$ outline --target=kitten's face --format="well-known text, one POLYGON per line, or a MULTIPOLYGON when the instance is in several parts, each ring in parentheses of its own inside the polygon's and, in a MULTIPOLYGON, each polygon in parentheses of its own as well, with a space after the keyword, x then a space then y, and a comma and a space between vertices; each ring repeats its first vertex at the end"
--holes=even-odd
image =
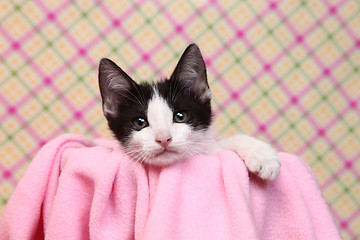
POLYGON ((126 153, 133 157, 136 161, 158 165, 164 165, 187 158, 197 153, 203 153, 212 138, 209 128, 211 120, 210 91, 207 82, 205 64, 198 47, 193 43, 185 51, 171 77, 163 81, 153 84, 137 84, 113 62, 107 59, 102 59, 99 68, 99 82, 103 105, 103 110, 110 128, 123 147, 126 153))

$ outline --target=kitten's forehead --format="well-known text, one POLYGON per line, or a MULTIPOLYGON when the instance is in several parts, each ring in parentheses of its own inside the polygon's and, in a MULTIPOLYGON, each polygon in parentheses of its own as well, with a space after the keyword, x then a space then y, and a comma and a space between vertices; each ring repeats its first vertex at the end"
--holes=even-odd
POLYGON ((173 113, 170 107, 165 99, 161 97, 156 86, 153 86, 152 90, 153 90, 152 98, 150 100, 148 104, 148 108, 147 115, 150 126, 157 129, 166 128, 171 125, 173 113))

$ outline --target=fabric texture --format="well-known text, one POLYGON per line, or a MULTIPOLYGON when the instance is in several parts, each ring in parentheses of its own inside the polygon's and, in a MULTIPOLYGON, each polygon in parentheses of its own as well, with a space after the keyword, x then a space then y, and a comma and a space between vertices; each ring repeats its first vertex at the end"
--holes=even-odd
POLYGON ((12 195, 0 223, 0 239, 163 239, 330 239, 335 240, 341 238, 311 170, 302 160, 295 156, 285 153, 279 153, 282 163, 281 175, 275 181, 263 181, 248 172, 242 160, 234 152, 224 151, 214 156, 199 156, 165 167, 145 166, 135 162, 122 153, 116 141, 100 140, 92 140, 80 135, 63 135, 46 144, 38 153, 12 195))

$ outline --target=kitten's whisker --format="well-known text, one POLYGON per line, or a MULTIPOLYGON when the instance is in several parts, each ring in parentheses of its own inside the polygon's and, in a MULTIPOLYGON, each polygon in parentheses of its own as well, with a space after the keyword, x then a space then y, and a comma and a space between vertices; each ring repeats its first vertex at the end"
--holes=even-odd
POLYGON ((134 153, 138 153, 142 151, 139 149, 134 149, 136 150, 127 151, 126 149, 125 155, 130 155, 134 153))
POLYGON ((130 157, 130 161, 140 162, 145 160, 148 156, 149 158, 148 154, 145 153, 147 152, 143 150, 145 149, 135 149, 130 151, 126 150, 125 155, 129 156, 130 157))
POLYGON ((177 93, 175 96, 174 102, 175 101, 178 99, 178 96, 179 98, 181 94, 185 91, 185 87, 182 87, 177 93))
MULTIPOLYGON (((141 95, 139 91, 136 87, 137 92, 138 92, 141 99, 141 100, 135 95, 127 89, 123 89, 128 93, 131 94, 135 99, 136 101, 133 101, 136 103, 137 100, 137 103, 139 103, 139 105, 143 106, 144 104, 144 100, 142 98, 142 93, 141 95)), ((132 98, 131 100, 133 100, 132 98)))
POLYGON ((172 81, 170 86, 174 86, 175 87, 174 89, 170 89, 171 99, 174 103, 176 96, 175 94, 177 93, 178 86, 180 84, 176 81, 172 81))
POLYGON ((173 82, 171 80, 170 84, 170 88, 169 95, 171 102, 173 100, 172 96, 173 96, 172 92, 173 94, 173 88, 172 90, 173 86, 173 82))
POLYGON ((136 99, 131 98, 125 94, 121 93, 118 94, 123 97, 124 97, 129 100, 136 103, 138 102, 134 100, 138 100, 136 99))
POLYGON ((137 158, 136 161, 134 161, 133 165, 131 167, 132 170, 138 162, 140 158, 137 158))
POLYGON ((142 164, 146 165, 148 163, 145 161, 146 159, 145 155, 142 160, 141 159, 140 164, 142 164))
POLYGON ((149 157, 144 154, 142 154, 139 158, 138 160, 140 160, 136 162, 139 162, 141 164, 149 157))
POLYGON ((146 156, 144 155, 146 154, 144 154, 139 151, 130 157, 132 158, 129 160, 129 164, 132 160, 133 164, 130 167, 130 169, 133 169, 136 165, 137 163, 142 161, 143 158, 144 160, 146 156))
POLYGON ((128 163, 133 162, 135 163, 129 168, 131 169, 135 166, 137 162, 141 159, 146 157, 144 153, 139 149, 137 149, 130 151, 126 151, 125 154, 126 155, 130 158, 129 159, 128 163))
POLYGON ((145 102, 144 97, 142 93, 142 92, 139 91, 138 87, 135 87, 135 88, 139 95, 141 99, 141 105, 143 106, 145 102))

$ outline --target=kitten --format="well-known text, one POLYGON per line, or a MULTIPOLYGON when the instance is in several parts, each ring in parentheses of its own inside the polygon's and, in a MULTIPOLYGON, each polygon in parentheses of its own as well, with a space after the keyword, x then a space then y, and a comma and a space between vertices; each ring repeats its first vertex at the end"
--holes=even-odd
POLYGON ((109 59, 101 59, 99 66, 99 84, 102 100, 103 111, 108 123, 109 127, 120 142, 125 152, 135 160, 142 163, 162 166, 186 159, 196 154, 216 154, 221 148, 234 151, 243 158, 249 170, 264 179, 274 179, 279 173, 281 165, 276 152, 267 144, 249 136, 243 135, 237 135, 218 142, 211 126, 212 119, 211 106, 211 93, 207 81, 206 66, 197 44, 191 44, 184 52, 170 78, 156 83, 146 83, 138 84, 134 81, 119 67, 109 59))

